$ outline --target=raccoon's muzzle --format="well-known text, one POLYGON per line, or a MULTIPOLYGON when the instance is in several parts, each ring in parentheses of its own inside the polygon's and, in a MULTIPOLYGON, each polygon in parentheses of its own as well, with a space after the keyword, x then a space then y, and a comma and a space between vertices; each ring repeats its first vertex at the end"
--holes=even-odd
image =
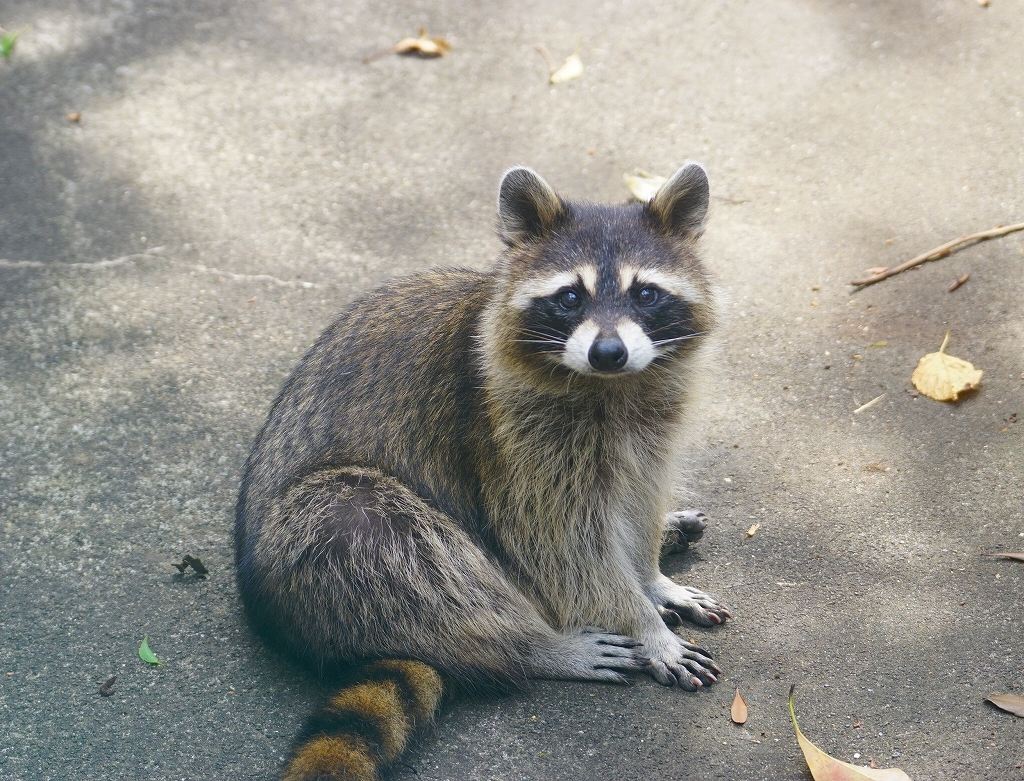
POLYGON ((443 695, 443 682, 437 671, 422 662, 407 660, 384 660, 367 665, 359 670, 348 684, 329 699, 309 720, 295 742, 281 781, 377 781, 381 771, 399 758, 418 729, 432 720, 443 695))

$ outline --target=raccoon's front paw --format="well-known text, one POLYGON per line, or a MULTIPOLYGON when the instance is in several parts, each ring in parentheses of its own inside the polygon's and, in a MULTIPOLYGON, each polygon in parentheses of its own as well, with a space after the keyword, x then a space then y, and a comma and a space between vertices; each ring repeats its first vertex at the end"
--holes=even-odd
POLYGON ((673 686, 677 685, 687 691, 693 691, 716 682, 723 671, 714 661, 708 651, 668 633, 671 640, 661 642, 657 653, 652 653, 646 671, 662 685, 673 686))
POLYGON ((655 605, 664 622, 670 626, 676 626, 687 620, 702 626, 713 626, 722 623, 733 616, 728 607, 708 594, 695 588, 678 585, 663 575, 659 580, 648 588, 648 596, 655 605))
POLYGON ((678 586, 665 601, 657 605, 658 611, 667 625, 676 626, 687 620, 702 626, 713 626, 719 624, 732 617, 729 608, 704 592, 688 587, 678 586))
POLYGON ((704 513, 693 509, 668 513, 665 517, 665 529, 662 540, 661 552, 662 556, 686 551, 691 543, 700 540, 707 526, 707 518, 704 513))

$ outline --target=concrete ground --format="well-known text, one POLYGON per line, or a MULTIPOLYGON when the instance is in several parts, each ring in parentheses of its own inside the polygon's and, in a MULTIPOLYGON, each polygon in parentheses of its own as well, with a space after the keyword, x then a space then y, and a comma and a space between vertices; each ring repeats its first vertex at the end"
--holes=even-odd
POLYGON ((240 465, 277 389, 303 350, 348 300, 391 276, 441 263, 485 267, 500 249, 491 229, 497 180, 507 165, 528 163, 568 196, 615 201, 628 197, 620 177, 637 166, 666 176, 688 158, 706 164, 715 196, 706 256, 728 297, 718 373, 690 474, 678 477, 714 524, 694 551, 669 561, 667 570, 729 602, 736 617, 722 628, 684 632, 712 649, 728 674, 721 684, 694 696, 640 679, 633 687, 544 683, 526 696, 456 704, 399 768, 399 779, 808 779, 784 704, 792 682, 805 734, 840 760, 901 767, 914 779, 1024 779, 1024 721, 991 708, 982 697, 1024 687, 1024 563, 981 558, 981 552, 1024 548, 1024 232, 980 245, 856 293, 847 283, 872 266, 890 266, 958 235, 1024 220, 1024 0, 867 2, 715 0, 585 2, 108 0, 4 0, 0 26, 27 29, 0 71, 0 779, 271 779, 299 724, 324 691, 315 679, 276 657, 246 629, 234 584, 230 533, 240 465), (951 330, 949 351, 985 369, 982 389, 953 406, 913 396, 909 378, 918 360, 951 330), (387 56, 361 60, 423 26, 453 41, 452 55, 432 61, 387 56), (587 71, 577 80, 551 88, 537 42, 561 59, 578 48, 587 71), (734 727, 727 713, 736 686, 751 706, 748 724, 734 727), (211 576, 180 576, 170 563, 198 555, 211 576), (165 666, 148 667, 135 654, 144 635, 165 666), (952 294, 946 286, 968 271, 971 281, 952 294), (97 688, 116 673, 111 697, 97 688))

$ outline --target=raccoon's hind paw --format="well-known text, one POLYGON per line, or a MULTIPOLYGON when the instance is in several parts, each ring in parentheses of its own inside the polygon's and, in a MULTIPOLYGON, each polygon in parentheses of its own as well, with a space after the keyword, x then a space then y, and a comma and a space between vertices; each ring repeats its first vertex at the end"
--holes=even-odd
POLYGON ((705 514, 697 510, 690 509, 668 513, 665 517, 665 529, 662 540, 661 555, 667 555, 686 551, 691 543, 701 539, 708 524, 707 518, 705 514))
POLYGON ((627 683, 628 679, 624 673, 646 669, 650 661, 639 641, 632 637, 610 633, 600 629, 587 627, 574 634, 560 634, 560 647, 555 652, 558 658, 538 659, 537 676, 559 679, 600 681, 620 683, 627 683))

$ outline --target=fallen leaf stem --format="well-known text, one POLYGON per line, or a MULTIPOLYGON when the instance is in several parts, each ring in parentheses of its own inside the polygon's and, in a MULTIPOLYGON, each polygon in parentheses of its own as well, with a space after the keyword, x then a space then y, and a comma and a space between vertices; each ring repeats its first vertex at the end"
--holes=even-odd
POLYGON ((539 43, 535 45, 537 50, 545 60, 551 73, 554 73, 559 67, 557 62, 543 43, 539 43))
POLYGON ((960 245, 1000 237, 1018 231, 1024 230, 1024 223, 1013 224, 963 236, 943 244, 904 263, 863 279, 851 281, 851 285, 859 287, 876 283, 922 263, 949 255, 960 245))

